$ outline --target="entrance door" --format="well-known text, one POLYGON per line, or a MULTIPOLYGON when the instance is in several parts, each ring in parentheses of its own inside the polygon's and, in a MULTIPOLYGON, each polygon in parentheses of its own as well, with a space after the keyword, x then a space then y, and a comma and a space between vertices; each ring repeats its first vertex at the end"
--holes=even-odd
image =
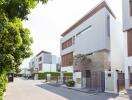
POLYGON ((90 70, 86 70, 86 88, 89 88, 90 90, 91 86, 91 71, 90 70))
POLYGON ((130 87, 132 90, 132 66, 129 66, 129 75, 130 79, 129 77, 130 81, 130 87))
POLYGON ((119 92, 125 89, 125 74, 121 72, 118 72, 118 77, 117 81, 118 91, 119 92))
POLYGON ((92 71, 92 72, 88 70, 86 70, 86 87, 90 90, 94 90, 103 92, 105 88, 105 77, 103 76, 105 76, 104 72, 96 71, 92 71))

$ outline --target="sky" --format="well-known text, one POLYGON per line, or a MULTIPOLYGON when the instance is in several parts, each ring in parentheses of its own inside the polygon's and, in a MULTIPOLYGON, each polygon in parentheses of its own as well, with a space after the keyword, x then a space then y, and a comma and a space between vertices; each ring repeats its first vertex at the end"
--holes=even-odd
MULTIPOLYGON (((31 38, 32 36, 34 41, 33 44, 31 46, 33 53, 33 55, 29 58, 24 60, 22 65, 20 66, 23 68, 28 67, 30 59, 38 53, 43 50, 51 52, 52 54, 57 56, 58 58, 60 55, 60 40, 61 36, 60 35, 67 29, 81 18, 99 3, 103 0, 49 0, 49 2, 48 3, 43 5, 40 3, 37 5, 35 9, 31 10, 31 14, 29 16, 29 20, 27 21, 23 21, 23 26, 31 31, 31 38)), ((122 0, 106 0, 108 4, 116 16, 118 21, 121 23, 122 23, 122 0)))

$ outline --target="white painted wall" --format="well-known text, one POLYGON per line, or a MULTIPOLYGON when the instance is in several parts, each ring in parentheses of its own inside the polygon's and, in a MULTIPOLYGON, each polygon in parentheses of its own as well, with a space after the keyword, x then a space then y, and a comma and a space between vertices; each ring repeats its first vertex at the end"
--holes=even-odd
POLYGON ((129 81, 130 77, 129 76, 129 72, 128 67, 130 66, 132 69, 132 57, 128 57, 128 51, 127 47, 128 49, 127 44, 127 32, 124 32, 124 49, 125 47, 124 52, 124 57, 125 55, 124 60, 125 66, 124 64, 125 77, 125 88, 128 89, 129 89, 129 81))
POLYGON ((127 44, 127 32, 124 32, 124 49, 125 47, 124 51, 125 61, 125 66, 132 66, 132 57, 128 57, 128 51, 127 47, 128 49, 127 44))
POLYGON ((91 25, 93 26, 91 28, 86 30, 79 35, 76 39, 75 44, 75 54, 85 54, 90 53, 101 50, 105 49, 109 49, 106 47, 109 47, 105 45, 107 40, 105 38, 106 30, 105 32, 106 28, 105 29, 106 21, 105 23, 106 19, 105 21, 106 16, 105 18, 106 12, 106 8, 104 8, 98 12, 93 16, 86 21, 81 25, 84 27, 91 25))
POLYGON ((54 72, 58 71, 57 70, 56 66, 57 68, 56 64, 58 63, 57 58, 55 55, 44 53, 39 54, 41 55, 35 56, 34 59, 33 57, 29 63, 30 67, 34 67, 34 69, 39 69, 39 64, 42 64, 42 71, 39 72, 51 72, 49 71, 54 72), (41 56, 42 58, 42 59, 40 62, 39 59, 41 56), (32 65, 32 62, 34 62, 34 65, 32 65))
POLYGON ((77 72, 73 73, 73 79, 75 82, 75 87, 77 88, 81 88, 82 86, 81 82, 82 84, 81 79, 82 77, 81 72, 77 72), (79 82, 79 80, 80 80, 80 81, 79 82))
POLYGON ((124 37, 124 57, 125 55, 124 60, 125 66, 124 64, 125 76, 125 88, 128 89, 129 89, 129 81, 130 77, 129 76, 129 72, 128 68, 129 66, 132 67, 132 57, 128 57, 128 51, 127 47, 128 49, 127 44, 127 30, 131 29, 132 27, 132 16, 130 16, 130 13, 129 0, 122 0, 123 4, 122 2, 123 6, 123 23, 124 37))
POLYGON ((112 72, 114 71, 105 71, 105 92, 112 93, 117 93, 117 72, 116 71, 112 72), (108 74, 111 74, 111 77, 108 76, 108 74))
POLYGON ((124 65, 124 53, 123 55, 124 51, 124 42, 122 28, 119 22, 115 21, 116 20, 111 17, 111 23, 110 28, 111 26, 110 32, 111 30, 110 35, 110 49, 111 47, 110 51, 111 49, 110 53, 111 67, 112 70, 120 70, 124 71, 124 67, 123 69, 124 65))
POLYGON ((56 72, 56 64, 43 64, 42 67, 42 71, 39 72, 56 72))
POLYGON ((61 72, 66 72, 64 71, 68 72, 72 72, 73 74, 73 66, 68 66, 66 67, 61 67, 61 72))
MULTIPOLYGON (((110 58, 112 70, 114 70, 118 69, 119 70, 123 70, 124 63, 123 62, 124 58, 123 60, 123 35, 122 30, 120 25, 113 17, 106 8, 103 8, 95 14, 80 25, 70 32, 65 36, 61 39, 61 43, 62 43, 67 40, 76 35, 75 42, 75 43, 73 46, 69 47, 64 50, 61 49, 61 55, 67 54, 68 53, 72 51, 74 51, 74 55, 77 54, 85 54, 92 53, 98 51, 106 49, 104 50, 110 50, 110 58), (111 16, 110 17, 110 36, 108 36, 107 29, 107 15, 111 16), (92 25, 92 27, 84 31, 79 35, 77 37, 76 34, 77 34, 84 29, 90 25, 92 25)), ((64 67, 63 70, 66 69, 66 70, 69 69, 64 67)))
POLYGON ((123 4, 122 2, 123 6, 123 29, 124 31, 129 29, 132 28, 132 17, 130 17, 130 13, 129 0, 122 0, 123 4))

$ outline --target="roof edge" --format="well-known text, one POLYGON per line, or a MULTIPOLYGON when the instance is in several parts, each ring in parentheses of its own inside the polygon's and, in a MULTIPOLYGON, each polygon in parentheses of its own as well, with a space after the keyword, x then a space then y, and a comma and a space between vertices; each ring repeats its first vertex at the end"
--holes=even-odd
POLYGON ((70 27, 64 32, 60 35, 63 36, 63 37, 73 30, 74 29, 85 21, 89 18, 93 16, 95 14, 100 10, 105 7, 111 14, 115 19, 116 19, 116 18, 115 14, 114 14, 105 0, 102 1, 98 4, 92 9, 87 13, 80 19, 74 24, 70 27))
POLYGON ((52 53, 45 51, 43 50, 37 54, 36 57, 43 53, 50 54, 52 53))

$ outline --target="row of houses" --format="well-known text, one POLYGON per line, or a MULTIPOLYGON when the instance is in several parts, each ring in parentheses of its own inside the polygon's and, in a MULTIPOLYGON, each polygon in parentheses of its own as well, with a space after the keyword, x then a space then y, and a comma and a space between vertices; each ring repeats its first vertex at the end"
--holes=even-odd
MULTIPOLYGON (((104 0, 96 6, 91 10, 84 16, 69 28, 63 33, 61 35, 62 37, 60 41, 61 65, 61 72, 69 72, 73 73, 73 78, 76 83, 76 87, 82 88, 97 89, 101 90, 102 91, 112 91, 117 92, 117 88, 119 87, 120 83, 124 85, 126 89, 130 89, 130 87, 132 80, 132 0, 123 0, 123 28, 122 30, 122 26, 116 19, 116 17, 108 5, 105 0, 104 0), (122 82, 118 81, 119 80, 121 80, 122 78, 122 82), (78 59, 80 60, 82 61, 78 61, 78 59)), ((56 71, 57 67, 57 57, 48 52, 44 51, 43 51, 38 54, 30 61, 29 65, 34 68, 37 72, 47 72, 56 71)))

